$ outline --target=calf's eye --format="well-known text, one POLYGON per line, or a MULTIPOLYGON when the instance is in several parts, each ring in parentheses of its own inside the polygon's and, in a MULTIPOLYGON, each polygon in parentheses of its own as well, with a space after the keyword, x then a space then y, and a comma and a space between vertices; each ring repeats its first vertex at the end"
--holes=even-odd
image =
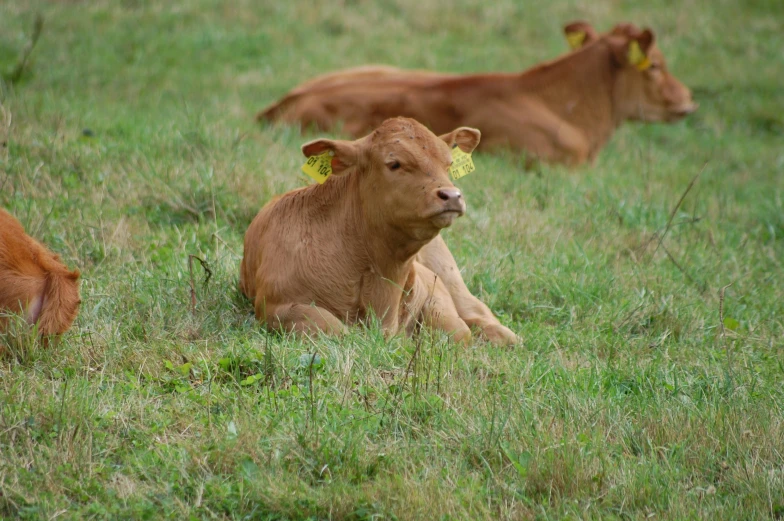
POLYGON ((388 164, 388 168, 393 171, 399 169, 401 166, 399 162, 398 161, 394 161, 394 162, 388 164))

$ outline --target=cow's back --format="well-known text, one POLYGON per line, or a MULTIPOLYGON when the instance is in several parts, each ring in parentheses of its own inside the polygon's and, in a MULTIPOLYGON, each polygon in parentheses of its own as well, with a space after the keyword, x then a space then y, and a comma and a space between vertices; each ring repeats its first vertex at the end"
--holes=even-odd
POLYGON ((422 71, 409 71, 389 68, 374 73, 348 74, 335 73, 322 79, 313 79, 312 83, 298 86, 280 101, 261 112, 256 118, 289 123, 299 123, 303 128, 312 127, 322 130, 331 130, 342 124, 344 132, 356 138, 370 132, 388 118, 407 117, 417 120, 439 135, 461 125, 471 125, 474 109, 489 101, 507 96, 512 92, 514 75, 502 74, 455 75, 422 71))
MULTIPOLYGON (((360 95, 373 90, 379 85, 388 84, 403 88, 407 85, 424 81, 454 77, 456 75, 423 70, 406 70, 386 65, 366 65, 327 73, 305 81, 289 91, 284 97, 257 113, 256 120, 296 122, 318 125, 324 118, 320 113, 324 101, 344 89, 358 91, 360 95)), ((375 126, 366 130, 371 131, 375 126)), ((384 94, 389 95, 388 91, 384 94)))

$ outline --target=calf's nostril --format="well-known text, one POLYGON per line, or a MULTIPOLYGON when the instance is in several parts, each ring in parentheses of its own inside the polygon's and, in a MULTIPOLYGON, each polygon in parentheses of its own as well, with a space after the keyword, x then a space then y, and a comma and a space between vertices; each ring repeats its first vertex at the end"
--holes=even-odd
POLYGON ((451 199, 459 199, 463 196, 459 190, 449 189, 441 189, 443 190, 438 190, 437 195, 439 198, 445 201, 449 201, 451 199))

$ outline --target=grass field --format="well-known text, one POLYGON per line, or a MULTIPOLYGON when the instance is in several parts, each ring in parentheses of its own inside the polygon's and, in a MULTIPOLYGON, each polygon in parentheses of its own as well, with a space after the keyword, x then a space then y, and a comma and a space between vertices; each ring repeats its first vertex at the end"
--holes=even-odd
POLYGON ((0 1, 0 101, 0 204, 83 275, 81 314, 61 343, 45 351, 19 329, 0 337, 7 350, 0 360, 0 517, 27 519, 599 519, 767 519, 784 517, 784 183, 784 5, 778 0, 541 2, 457 0, 448 7, 422 1, 314 3, 187 0, 176 2, 0 1), (256 111, 307 77, 339 67, 373 62, 457 72, 519 70, 567 51, 561 25, 584 17, 602 31, 624 19, 652 27, 675 75, 693 89, 700 111, 676 125, 625 125, 592 166, 575 171, 552 167, 526 173, 515 154, 474 154, 477 171, 457 183, 466 193, 469 213, 444 234, 470 288, 526 341, 517 348, 457 347, 438 335, 385 339, 377 328, 357 329, 346 339, 301 340, 267 333, 254 321, 251 304, 236 290, 244 230, 269 197, 305 183, 297 129, 258 127, 251 119, 256 111), (7 79, 32 31, 36 12, 44 16, 42 35, 18 81, 7 79), (196 305, 192 308, 190 255, 199 256, 212 274, 192 260, 196 305))

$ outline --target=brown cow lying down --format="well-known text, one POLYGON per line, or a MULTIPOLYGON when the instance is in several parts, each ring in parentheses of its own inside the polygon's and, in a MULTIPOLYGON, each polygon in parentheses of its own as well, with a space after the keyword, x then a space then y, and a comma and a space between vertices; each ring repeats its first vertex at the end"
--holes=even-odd
POLYGON ((257 319, 274 329, 307 333, 324 332, 332 335, 346 331, 346 326, 376 316, 387 333, 413 333, 419 323, 447 332, 457 341, 470 342, 472 326, 493 343, 510 344, 518 342, 516 335, 497 320, 487 306, 468 292, 453 257, 438 233, 466 211, 462 193, 451 183, 447 171, 452 161, 451 146, 470 153, 480 141, 480 131, 463 127, 438 137, 413 119, 397 118, 385 121, 375 132, 355 141, 319 139, 302 146, 306 158, 330 153, 332 174, 325 182, 294 190, 276 198, 263 207, 246 231, 239 289, 254 302, 257 319))
POLYGON ((52 335, 61 334, 68 330, 77 315, 80 302, 78 280, 80 274, 78 270, 69 271, 57 256, 25 233, 21 224, 7 211, 0 209, 0 333, 7 327, 8 318, 2 314, 21 313, 30 325, 37 324, 39 333, 43 335, 52 335))
POLYGON ((593 159, 623 121, 674 122, 696 110, 690 91, 668 72, 663 55, 654 42, 654 34, 648 29, 642 30, 629 23, 619 24, 608 33, 599 36, 586 22, 574 22, 564 28, 575 51, 521 73, 459 75, 405 70, 384 66, 369 66, 341 71, 317 77, 294 89, 280 100, 259 113, 256 119, 293 123, 329 130, 341 125, 352 136, 364 135, 389 117, 404 116, 417 119, 438 134, 464 124, 482 130, 482 147, 512 147, 547 162, 577 165, 593 159))

